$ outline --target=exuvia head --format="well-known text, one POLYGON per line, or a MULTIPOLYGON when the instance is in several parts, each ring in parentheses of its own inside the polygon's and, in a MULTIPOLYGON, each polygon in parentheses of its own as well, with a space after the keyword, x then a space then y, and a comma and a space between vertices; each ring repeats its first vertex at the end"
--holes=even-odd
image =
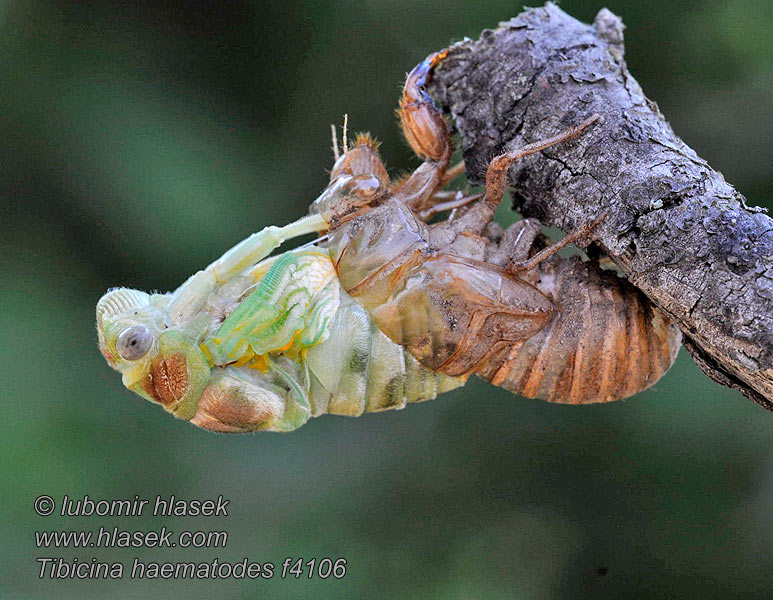
POLYGON ((331 171, 330 182, 327 187, 311 205, 310 212, 322 215, 332 228, 383 202, 389 193, 389 176, 378 154, 378 143, 367 134, 358 134, 354 147, 344 149, 342 155, 338 157, 331 171))
POLYGON ((317 213, 324 217, 332 229, 378 204, 383 197, 384 187, 379 179, 373 175, 352 175, 344 174, 335 179, 310 206, 310 213, 317 213))

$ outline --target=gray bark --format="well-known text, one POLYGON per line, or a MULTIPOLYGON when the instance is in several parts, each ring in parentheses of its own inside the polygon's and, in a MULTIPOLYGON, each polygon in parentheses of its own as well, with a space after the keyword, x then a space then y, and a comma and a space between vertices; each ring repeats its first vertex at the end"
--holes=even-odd
POLYGON ((459 132, 469 181, 480 185, 489 159, 500 153, 554 135, 598 112, 602 120, 575 141, 560 145, 512 165, 510 174, 515 210, 569 232, 589 222, 608 206, 610 214, 598 231, 597 246, 656 304, 676 319, 686 336, 685 344, 701 369, 718 382, 738 390, 768 409, 773 411, 773 221, 760 209, 747 207, 743 197, 675 134, 655 104, 647 99, 625 65, 621 20, 604 8, 591 25, 580 23, 549 2, 482 33, 480 40, 457 43, 435 71, 428 90, 438 105, 451 112, 459 132))

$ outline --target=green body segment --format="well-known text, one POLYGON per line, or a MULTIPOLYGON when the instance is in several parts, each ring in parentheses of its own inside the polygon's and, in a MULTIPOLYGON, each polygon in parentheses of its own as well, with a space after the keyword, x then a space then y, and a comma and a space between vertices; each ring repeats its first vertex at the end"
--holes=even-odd
POLYGON ((301 287, 291 285, 294 272, 297 270, 298 260, 293 254, 288 252, 280 256, 259 283, 256 288, 226 319, 214 335, 206 339, 203 344, 210 353, 215 365, 225 365, 238 360, 246 353, 248 345, 255 354, 264 354, 274 349, 283 347, 290 342, 295 332, 303 327, 305 313, 311 300, 309 290, 301 287), (288 292, 287 287, 295 288, 288 292))

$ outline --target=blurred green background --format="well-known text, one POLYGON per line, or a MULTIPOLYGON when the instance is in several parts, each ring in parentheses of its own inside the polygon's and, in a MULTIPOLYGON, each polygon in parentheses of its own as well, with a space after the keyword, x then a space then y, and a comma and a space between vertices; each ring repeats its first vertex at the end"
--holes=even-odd
MULTIPOLYGON (((95 302, 110 285, 169 290, 251 232, 298 218, 325 185, 331 160, 329 126, 348 112, 351 126, 377 134, 390 167, 397 171, 418 165, 399 136, 393 112, 404 74, 425 55, 521 12, 520 4, 501 1, 423 3, 384 1, 110 3, 3 0, 0 4, 0 242, 2 249, 0 304, 3 427, 0 502, 0 595, 4 598, 442 598, 773 597, 773 415, 704 377, 683 350, 676 366, 655 388, 627 402, 575 408, 521 399, 477 381, 440 399, 399 412, 358 418, 322 417, 289 435, 216 436, 182 423, 126 391, 98 353, 93 319, 95 302), (286 557, 347 557, 349 570, 344 580, 136 581, 39 581, 37 556, 109 560, 250 560, 279 563, 286 557), (176 494, 187 499, 223 495, 231 500, 228 518, 136 519, 37 517, 32 508, 38 494, 123 498, 176 494), (231 534, 226 550, 37 550, 35 529, 93 529, 102 524, 137 529, 225 529, 231 534)), ((773 207, 773 12, 769 0, 566 2, 563 9, 587 22, 605 5, 624 18, 629 67, 681 136, 755 204, 773 207)))

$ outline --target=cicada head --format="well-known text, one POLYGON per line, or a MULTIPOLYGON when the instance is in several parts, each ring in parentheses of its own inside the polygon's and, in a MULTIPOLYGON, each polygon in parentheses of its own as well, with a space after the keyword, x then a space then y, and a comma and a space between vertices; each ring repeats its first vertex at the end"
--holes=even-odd
POLYGON ((196 334, 191 335, 190 324, 170 322, 169 315, 174 303, 174 294, 152 294, 125 288, 117 288, 107 292, 98 302, 96 312, 99 349, 111 367, 121 373, 124 386, 146 399, 163 405, 165 409, 182 418, 189 419, 195 414, 199 397, 209 377, 209 366, 198 346, 196 334))

